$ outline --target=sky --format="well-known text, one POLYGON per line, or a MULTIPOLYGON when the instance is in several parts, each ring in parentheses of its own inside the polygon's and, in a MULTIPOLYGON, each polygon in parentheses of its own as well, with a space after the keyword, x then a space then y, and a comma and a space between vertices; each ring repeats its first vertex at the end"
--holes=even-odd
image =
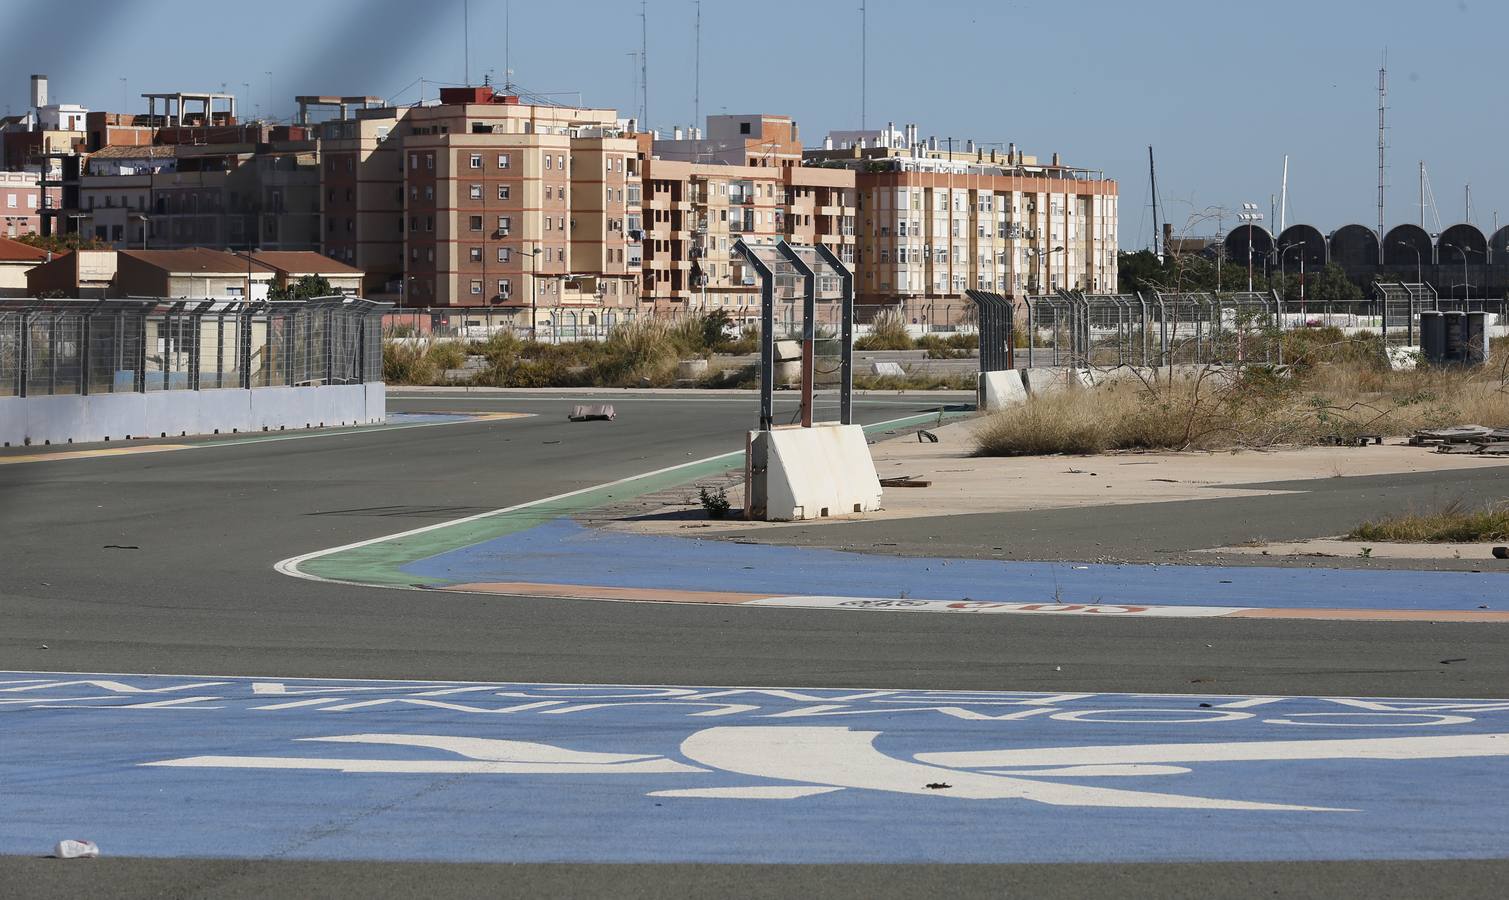
MULTIPOLYGON (((868 29, 865 125, 916 122, 923 136, 1016 144, 1027 153, 1105 172, 1121 184, 1121 246, 1136 250, 1152 241, 1147 147, 1154 146, 1163 216, 1182 234, 1213 234, 1249 201, 1267 216, 1289 154, 1289 223, 1307 222, 1327 232, 1350 222, 1377 223, 1378 70, 1386 48, 1388 63, 1388 225, 1420 221, 1418 161, 1425 160, 1442 227, 1464 220, 1464 186, 1471 183, 1472 221, 1489 231, 1496 213, 1509 225, 1509 135, 1502 45, 1509 32, 1509 3, 1502 0, 1268 0, 1262 3, 1194 0, 866 0, 868 29)), ((35 0, 0 0, 0 24, 14 37, 0 56, 0 110, 23 111, 32 72, 50 76, 52 100, 98 109, 144 111, 143 91, 225 90, 238 94, 241 111, 289 120, 295 94, 372 94, 406 103, 435 95, 436 83, 462 83, 467 75, 466 17, 470 20, 469 75, 479 84, 485 72, 561 102, 616 107, 626 116, 639 110, 634 58, 641 40, 640 4, 627 0, 318 0, 271 0, 214 6, 177 0, 72 0, 66 20, 35 0)), ((701 114, 783 113, 796 118, 805 144, 816 147, 829 129, 857 129, 861 121, 860 0, 702 0, 701 114)), ((692 123, 697 82, 693 0, 648 0, 648 123, 663 130, 692 123)))

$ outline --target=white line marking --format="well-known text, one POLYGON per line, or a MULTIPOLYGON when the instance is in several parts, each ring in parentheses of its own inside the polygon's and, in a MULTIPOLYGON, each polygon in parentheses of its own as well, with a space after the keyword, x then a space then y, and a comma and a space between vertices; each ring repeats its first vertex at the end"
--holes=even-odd
POLYGON ((966 768, 1078 765, 1300 760, 1305 759, 1380 759, 1395 760, 1509 756, 1509 734, 1464 734, 1443 736, 1360 739, 1092 746, 924 753, 915 756, 920 762, 966 768))
MULTIPOLYGON (((871 699, 887 692, 948 697, 973 695, 1009 698, 1067 698, 1063 701, 1109 695, 1143 698, 1189 698, 1238 700, 1261 699, 1267 702, 1310 699, 1332 701, 1363 700, 1371 702, 1394 702, 1415 705, 1426 703, 1471 704, 1474 708, 1485 705, 1509 704, 1509 698, 1390 697, 1359 698, 1354 695, 1287 695, 1282 697, 1222 694, 1103 691, 1070 695, 1060 692, 917 688, 901 686, 884 688, 847 685, 822 686, 718 685, 695 685, 697 690, 770 692, 775 691, 830 691, 865 692, 865 696, 832 699, 871 699)), ((620 683, 616 682, 579 683, 515 681, 472 681, 456 679, 407 679, 317 676, 270 676, 266 674, 213 674, 193 673, 89 672, 54 670, 0 670, 0 675, 33 675, 81 677, 184 678, 233 679, 251 681, 279 678, 300 682, 326 682, 345 685, 365 683, 419 686, 464 685, 541 688, 673 689, 692 686, 681 684, 620 683)))
POLYGON ((708 788, 664 790, 649 792, 648 796, 676 798, 738 799, 796 799, 839 791, 838 787, 764 786, 747 786, 742 787, 708 788))
POLYGON ((737 604, 741 606, 754 606, 898 612, 925 612, 959 614, 1019 614, 1084 615, 1114 617, 1204 618, 1224 616, 1250 608, 1234 607, 1116 604, 1013 603, 963 600, 957 601, 885 598, 793 596, 756 599, 737 604))

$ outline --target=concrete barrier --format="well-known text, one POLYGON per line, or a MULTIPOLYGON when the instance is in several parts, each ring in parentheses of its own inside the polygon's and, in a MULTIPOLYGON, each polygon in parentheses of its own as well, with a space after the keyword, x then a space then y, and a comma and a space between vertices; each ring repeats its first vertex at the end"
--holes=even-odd
POLYGON ((1096 382, 1092 370, 1067 367, 1035 367, 1021 370, 1028 394, 1032 396, 1044 396, 1073 387, 1091 387, 1096 382))
POLYGON ((1028 393, 1020 370, 1008 369, 1008 370, 981 373, 978 383, 979 406, 985 411, 995 411, 1026 403, 1028 399, 1028 393))
POLYGON ((746 473, 746 489, 751 517, 768 521, 790 521, 850 515, 879 510, 882 492, 863 430, 859 425, 822 425, 809 428, 784 428, 750 433, 746 473))
POLYGON ((208 434, 381 423, 385 418, 385 386, 380 383, 194 391, 185 390, 21 397, 0 397, 0 446, 13 446, 82 443, 208 434))

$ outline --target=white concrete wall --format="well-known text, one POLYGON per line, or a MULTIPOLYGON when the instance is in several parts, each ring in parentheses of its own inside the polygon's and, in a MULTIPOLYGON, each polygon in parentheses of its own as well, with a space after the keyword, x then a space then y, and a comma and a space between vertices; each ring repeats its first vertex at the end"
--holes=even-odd
POLYGON ((751 493, 756 511, 762 510, 766 521, 789 521, 843 516, 879 510, 882 491, 863 430, 857 425, 821 425, 808 428, 783 428, 765 432, 751 432, 751 493))
POLYGON ((0 446, 13 446, 82 443, 209 434, 223 434, 383 423, 385 419, 385 386, 380 383, 367 384, 191 391, 187 390, 33 397, 0 397, 0 446))

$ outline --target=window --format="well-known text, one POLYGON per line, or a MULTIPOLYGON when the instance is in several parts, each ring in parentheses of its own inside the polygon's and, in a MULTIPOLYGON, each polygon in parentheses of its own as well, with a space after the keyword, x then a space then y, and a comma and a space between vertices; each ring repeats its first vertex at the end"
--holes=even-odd
POLYGON ((434 197, 434 189, 433 185, 426 185, 424 191, 425 200, 429 201, 433 201, 434 197))
POLYGON ((498 262, 506 263, 510 261, 511 255, 511 250, 507 247, 498 247, 496 253, 496 257, 498 262))
POLYGON ((469 251, 470 261, 480 263, 482 260, 482 248, 473 246, 469 251))
POLYGON ((548 231, 552 229, 553 225, 553 217, 548 217, 544 217, 544 230, 548 231))
POLYGON ((560 262, 565 262, 565 252, 564 248, 560 248, 557 252, 558 260, 560 262))
POLYGON ((433 171, 435 167, 435 157, 434 153, 427 153, 425 159, 426 165, 426 169, 433 171))
POLYGON ((502 169, 508 169, 511 165, 510 154, 499 154, 497 157, 497 168, 502 169))
POLYGON ((469 230, 474 231, 481 231, 482 227, 483 217, 479 215, 473 215, 469 217, 469 230))
MULTIPOLYGON (((410 170, 418 170, 418 153, 409 153, 410 170)), ((333 166, 333 159, 332 164, 333 166)))
POLYGON ((745 135, 751 134, 751 123, 747 122, 740 122, 740 134, 745 135))
MULTIPOLYGON (((471 169, 480 169, 482 166, 482 155, 479 153, 474 153, 470 155, 469 165, 471 169)), ((475 283, 477 289, 473 293, 480 293, 480 283, 475 283)))
POLYGON ((511 217, 505 216, 499 216, 497 220, 497 229, 501 234, 506 235, 511 231, 511 217))
POLYGON ((497 198, 500 200, 510 200, 510 185, 501 184, 497 186, 497 198))
POLYGON ((469 195, 471 200, 482 200, 482 185, 478 184, 471 184, 469 187, 469 195))
POLYGON ((480 280, 471 280, 470 285, 470 293, 474 295, 480 295, 482 292, 482 286, 483 282, 480 280))
POLYGON ((506 279, 501 279, 497 281, 497 292, 500 297, 504 299, 508 299, 511 293, 510 286, 510 281, 506 279))
POLYGON ((553 168, 553 157, 549 154, 544 154, 544 168, 548 170, 553 168))

